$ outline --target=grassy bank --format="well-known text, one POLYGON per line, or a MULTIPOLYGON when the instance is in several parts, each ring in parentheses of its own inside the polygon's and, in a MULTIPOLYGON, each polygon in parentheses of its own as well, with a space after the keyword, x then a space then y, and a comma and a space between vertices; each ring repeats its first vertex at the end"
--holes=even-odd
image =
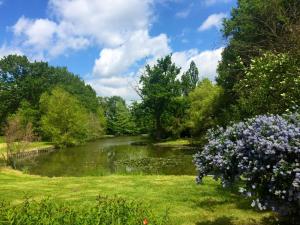
POLYGON ((239 225, 269 224, 262 222, 271 214, 257 212, 249 207, 249 202, 227 190, 222 189, 218 183, 209 178, 205 179, 204 185, 196 185, 193 176, 114 176, 92 177, 73 177, 51 178, 27 175, 20 172, 3 168, 0 171, 0 196, 5 199, 13 203, 17 203, 21 201, 26 194, 37 199, 47 196, 51 196, 64 201, 71 201, 74 205, 82 206, 92 203, 98 194, 110 196, 117 195, 129 199, 134 199, 149 203, 158 214, 164 213, 165 209, 169 208, 172 225, 181 224, 190 224, 207 225, 220 224, 224 225, 241 224, 239 225))
MULTIPOLYGON (((39 149, 49 148, 54 146, 49 142, 33 142, 29 144, 25 150, 27 153, 27 151, 31 151, 39 149)), ((7 147, 7 143, 6 145, 5 140, 3 136, 0 136, 0 158, 5 157, 6 155, 7 147)))
POLYGON ((186 139, 175 139, 177 140, 172 140, 161 142, 156 143, 154 144, 155 146, 166 147, 179 147, 186 146, 190 145, 190 140, 186 139))

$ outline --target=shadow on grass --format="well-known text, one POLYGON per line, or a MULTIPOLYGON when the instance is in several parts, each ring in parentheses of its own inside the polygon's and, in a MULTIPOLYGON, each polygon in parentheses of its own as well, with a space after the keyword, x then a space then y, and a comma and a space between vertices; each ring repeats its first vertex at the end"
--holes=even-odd
POLYGON ((228 217, 225 216, 221 217, 220 217, 212 221, 208 220, 204 221, 200 221, 195 224, 197 225, 234 225, 233 221, 232 223, 233 218, 232 217, 228 217))
POLYGON ((214 211, 215 208, 219 206, 223 206, 227 207, 224 205, 234 204, 237 208, 245 210, 251 210, 256 211, 255 209, 251 207, 251 200, 246 198, 243 196, 238 192, 236 187, 226 188, 224 188, 220 186, 219 186, 214 190, 216 191, 212 192, 206 193, 202 195, 203 197, 196 201, 194 201, 194 207, 197 208, 202 208, 209 211, 214 211))
MULTIPOLYGON (((200 221, 195 224, 198 225, 234 225, 234 217, 231 217, 223 216, 218 218, 217 218, 214 220, 213 221, 209 220, 200 221)), ((252 219, 243 224, 244 225, 289 225, 289 223, 281 222, 276 219, 276 217, 272 216, 268 217, 264 217, 261 222, 255 221, 257 220, 252 220, 252 219)))

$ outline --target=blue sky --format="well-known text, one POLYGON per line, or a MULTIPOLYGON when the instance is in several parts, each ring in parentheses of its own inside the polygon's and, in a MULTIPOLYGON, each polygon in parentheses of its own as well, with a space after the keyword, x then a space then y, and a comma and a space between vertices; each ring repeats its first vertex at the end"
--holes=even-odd
POLYGON ((66 66, 72 72, 80 76, 96 90, 98 94, 104 96, 121 95, 128 101, 136 99, 137 95, 132 87, 136 84, 145 64, 153 64, 158 58, 173 52, 173 61, 185 71, 193 59, 199 68, 201 77, 209 77, 212 81, 216 75, 216 69, 225 42, 219 30, 222 18, 229 16, 231 10, 236 4, 236 0, 25 0, 0 0, 0 57, 13 53, 26 55, 32 60, 44 60, 55 66, 66 66))

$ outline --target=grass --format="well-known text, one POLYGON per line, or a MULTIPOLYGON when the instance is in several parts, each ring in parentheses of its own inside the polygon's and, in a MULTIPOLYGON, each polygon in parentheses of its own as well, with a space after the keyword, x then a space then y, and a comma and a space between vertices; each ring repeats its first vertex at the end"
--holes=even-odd
MULTIPOLYGON (((49 142, 33 142, 28 145, 28 147, 24 150, 27 151, 32 151, 38 149, 48 148, 54 146, 49 142)), ((6 155, 6 149, 7 145, 6 144, 3 136, 0 136, 0 158, 1 158, 6 155)))
POLYGON ((155 146, 168 147, 185 146, 188 146, 190 143, 191 142, 187 139, 175 139, 177 140, 173 140, 162 142, 156 143, 154 144, 155 146))
POLYGON ((59 200, 70 201, 75 205, 82 206, 91 204, 98 194, 110 196, 115 195, 129 199, 139 200, 149 204, 158 215, 163 213, 168 207, 171 219, 170 224, 175 225, 180 224, 215 225, 219 224, 226 225, 231 225, 235 224, 244 225, 265 224, 264 221, 273 214, 266 212, 258 212, 249 207, 249 202, 233 192, 221 188, 219 183, 210 178, 206 178, 203 185, 196 185, 193 176, 127 176, 117 175, 98 177, 62 177, 52 178, 28 175, 6 168, 0 168, 0 197, 13 203, 20 203, 25 195, 38 199, 47 196, 55 197, 59 200))

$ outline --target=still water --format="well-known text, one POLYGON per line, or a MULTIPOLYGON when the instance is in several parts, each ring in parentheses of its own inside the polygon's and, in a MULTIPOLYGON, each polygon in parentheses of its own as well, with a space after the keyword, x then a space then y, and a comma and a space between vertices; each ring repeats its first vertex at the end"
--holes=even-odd
POLYGON ((179 175, 195 175, 195 168, 192 162, 192 156, 196 151, 185 148, 171 148, 154 146, 150 144, 144 145, 135 145, 131 143, 146 141, 141 137, 115 137, 113 138, 107 138, 88 143, 82 146, 62 149, 58 151, 47 154, 41 155, 33 159, 24 160, 17 166, 22 170, 34 174, 51 177, 56 176, 94 176, 116 174, 156 174, 179 175))

